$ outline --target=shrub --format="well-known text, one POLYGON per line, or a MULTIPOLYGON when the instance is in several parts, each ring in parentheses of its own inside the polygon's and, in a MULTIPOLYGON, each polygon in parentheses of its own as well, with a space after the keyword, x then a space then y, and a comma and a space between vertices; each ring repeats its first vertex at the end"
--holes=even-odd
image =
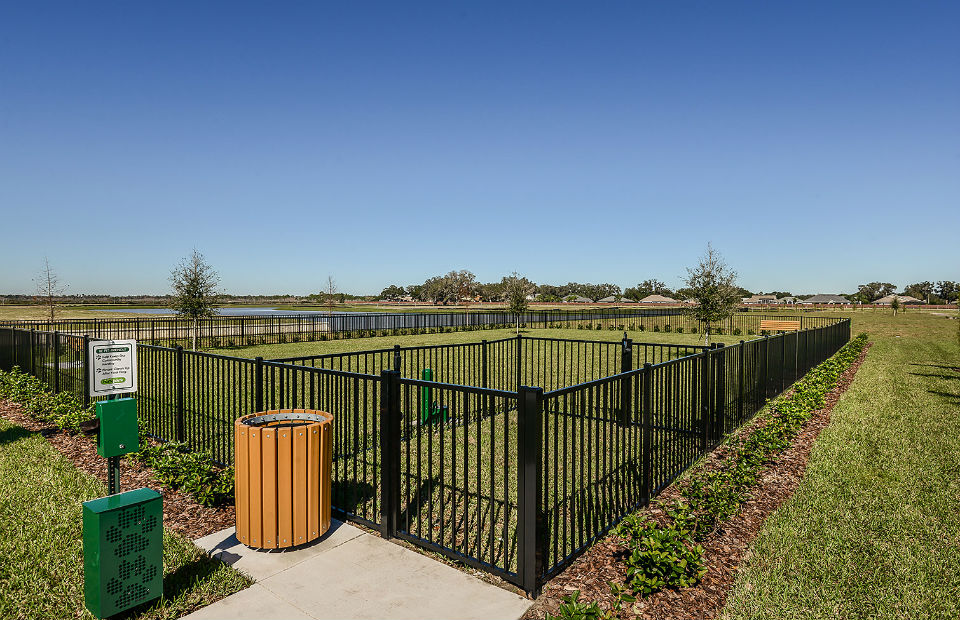
POLYGON ((655 332, 660 332, 660 328, 658 324, 655 324, 653 330, 655 332))
POLYGON ((748 329, 747 334, 750 335, 755 335, 755 333, 753 329, 748 329))
POLYGON ((173 442, 151 446, 147 441, 141 440, 142 449, 130 456, 152 468, 158 481, 171 488, 189 493, 199 504, 206 506, 215 506, 231 502, 234 496, 234 477, 232 468, 219 468, 209 455, 191 451, 186 444, 173 442))
POLYGON ((732 332, 733 335, 738 336, 742 334, 742 330, 738 327, 739 328, 734 328, 732 332))
POLYGON ((5 398, 21 404, 31 418, 41 423, 53 425, 66 432, 77 433, 81 422, 87 421, 93 417, 92 407, 83 407, 82 403, 71 393, 65 392, 53 394, 44 382, 14 367, 10 372, 0 372, 0 398, 5 398))
POLYGON ((667 333, 671 332, 671 325, 669 324, 665 324, 663 330, 666 334, 667 333))
POLYGON ((697 327, 691 327, 690 332, 691 334, 695 334, 698 333, 697 327))
POLYGON ((626 562, 628 568, 626 578, 628 588, 640 595, 645 596, 665 588, 689 587, 698 582, 706 572, 702 547, 694 544, 688 533, 681 528, 662 525, 636 513, 627 517, 618 528, 618 533, 625 538, 629 552, 626 562))
POLYGON ((680 327, 677 327, 676 332, 681 334, 684 332, 684 328, 682 326, 678 326, 680 327))

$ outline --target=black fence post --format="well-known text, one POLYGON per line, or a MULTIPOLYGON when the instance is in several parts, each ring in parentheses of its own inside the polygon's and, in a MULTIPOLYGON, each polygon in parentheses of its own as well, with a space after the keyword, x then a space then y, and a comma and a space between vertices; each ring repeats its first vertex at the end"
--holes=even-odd
POLYGON ((769 348, 770 338, 769 334, 763 340, 764 345, 763 350, 763 402, 765 403, 770 394, 769 365, 769 348))
POLYGON ((29 333, 29 354, 30 370, 30 374, 35 377, 36 376, 35 359, 35 339, 36 331, 32 328, 29 333))
POLYGON ((481 343, 481 387, 488 388, 488 341, 484 338, 481 343))
POLYGON ((785 368, 786 360, 785 356, 786 338, 786 333, 784 332, 779 336, 780 346, 780 351, 779 370, 778 374, 779 378, 779 387, 777 393, 782 393, 785 388, 785 368))
POLYGON ((745 362, 745 344, 743 340, 739 340, 738 358, 737 381, 738 385, 737 390, 737 420, 738 424, 743 422, 744 417, 744 384, 745 362))
POLYGON ((381 372, 380 427, 381 475, 380 485, 381 489, 381 536, 386 539, 395 537, 398 529, 399 512, 400 470, 401 461, 400 452, 401 431, 400 392, 400 372, 385 370, 381 372))
POLYGON ((53 331, 53 363, 52 367, 53 373, 53 388, 55 394, 60 392, 60 363, 59 359, 60 353, 60 345, 59 347, 60 336, 59 331, 53 331))
POLYGON ((255 411, 260 412, 264 410, 263 376, 263 359, 260 355, 255 358, 255 411))
POLYGON ((652 391, 653 385, 652 364, 644 363, 642 379, 642 410, 641 414, 642 434, 642 480, 641 495, 644 499, 644 505, 649 504, 652 492, 653 415, 652 406, 652 391))
POLYGON ((535 597, 539 594, 540 580, 544 559, 543 546, 539 543, 543 525, 543 511, 540 504, 542 485, 542 450, 541 433, 543 397, 543 389, 521 386, 518 391, 518 498, 518 570, 521 586, 529 596, 535 597))
POLYGON ((521 386, 522 382, 523 353, 522 348, 522 335, 516 335, 516 357, 515 361, 516 367, 516 384, 518 391, 521 386))
POLYGON ((714 439, 718 439, 723 436, 726 430, 726 376, 725 357, 726 359, 725 346, 723 343, 716 343, 715 347, 717 351, 714 367, 716 384, 715 399, 713 409, 715 413, 714 428, 714 439))
POLYGON ((401 346, 398 344, 394 345, 394 349, 393 370, 400 372, 402 367, 402 363, 401 346))
POLYGON ((702 352, 701 373, 701 393, 700 397, 701 411, 701 452, 706 453, 709 447, 710 430, 709 425, 711 415, 710 406, 713 387, 711 364, 712 349, 708 349, 702 352))
MULTIPOLYGON (((620 405, 620 425, 626 427, 631 424, 632 386, 632 377, 626 377, 620 381, 621 400, 620 405)), ((620 373, 626 373, 633 370, 632 351, 632 343, 631 339, 627 338, 625 333, 622 345, 621 364, 620 373)))
POLYGON ((184 403, 185 399, 184 390, 185 383, 184 372, 184 351, 182 346, 176 345, 176 352, 175 376, 176 384, 176 388, 175 431, 176 442, 185 442, 184 403))
POLYGON ((90 405, 90 361, 89 348, 90 338, 88 334, 84 334, 82 344, 83 349, 82 353, 83 365, 83 375, 82 379, 83 385, 83 403, 85 408, 90 405))

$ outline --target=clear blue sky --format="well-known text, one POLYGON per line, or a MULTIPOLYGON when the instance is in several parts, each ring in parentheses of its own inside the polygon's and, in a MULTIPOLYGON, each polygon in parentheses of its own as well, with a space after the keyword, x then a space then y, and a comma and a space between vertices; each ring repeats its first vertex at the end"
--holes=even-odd
POLYGON ((573 2, 304 2, 300 3, 182 2, 5 2, 0 10, 0 262, 0 292, 28 292, 46 254, 70 292, 165 293, 170 269, 196 246, 219 272, 227 293, 317 292, 331 273, 343 290, 365 294, 465 267, 487 282, 515 270, 538 282, 607 281, 627 286, 653 276, 675 286, 711 241, 751 291, 846 292, 867 281, 960 280, 960 3, 954 2, 573 2))

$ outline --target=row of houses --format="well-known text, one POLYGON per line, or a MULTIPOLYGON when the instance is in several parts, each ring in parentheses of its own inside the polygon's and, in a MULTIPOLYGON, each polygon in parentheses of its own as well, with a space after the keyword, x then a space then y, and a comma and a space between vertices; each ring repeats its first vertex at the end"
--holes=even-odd
MULTIPOLYGON (((849 304, 853 303, 844 296, 832 294, 818 294, 803 300, 798 300, 792 297, 777 298, 773 295, 755 295, 741 300, 745 305, 782 305, 786 304, 817 305, 849 304)), ((900 304, 923 304, 923 301, 912 296, 891 294, 871 302, 875 305, 891 305, 895 297, 900 304)))

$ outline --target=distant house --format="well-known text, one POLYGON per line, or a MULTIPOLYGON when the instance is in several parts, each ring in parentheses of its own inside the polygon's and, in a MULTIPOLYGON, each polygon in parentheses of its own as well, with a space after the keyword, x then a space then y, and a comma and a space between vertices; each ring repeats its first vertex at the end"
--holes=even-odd
POLYGON ((564 300, 567 302, 574 303, 592 303, 592 300, 581 296, 576 296, 572 299, 568 299, 564 300))
POLYGON ((748 298, 743 298, 743 303, 752 305, 755 304, 774 304, 783 303, 774 295, 754 295, 748 298))
POLYGON ((797 303, 797 299, 795 297, 789 296, 787 297, 781 298, 780 303, 787 304, 793 304, 797 303))
POLYGON ((849 304, 851 302, 841 295, 827 294, 819 294, 799 302, 801 304, 849 304))
POLYGON ((675 299, 671 298, 661 295, 656 294, 652 294, 640 300, 639 299, 639 303, 647 303, 670 304, 675 304, 680 303, 675 299))
POLYGON ((900 304, 921 304, 925 302, 912 296, 891 294, 876 300, 871 303, 879 305, 890 305, 895 297, 897 298, 900 304))
POLYGON ((619 302, 621 298, 617 296, 608 296, 598 300, 598 303, 615 303, 619 302))

